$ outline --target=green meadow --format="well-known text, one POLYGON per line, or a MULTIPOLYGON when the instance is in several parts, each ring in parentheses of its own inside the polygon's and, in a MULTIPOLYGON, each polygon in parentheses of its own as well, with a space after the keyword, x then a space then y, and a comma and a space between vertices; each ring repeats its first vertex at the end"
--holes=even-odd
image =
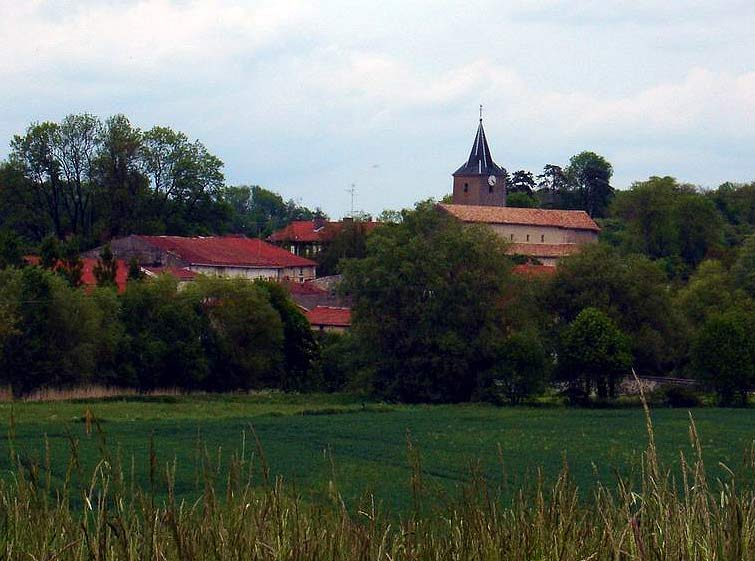
MULTIPOLYGON (((216 486, 222 488, 231 456, 238 455, 254 461, 256 483, 279 475, 301 495, 315 497, 335 488, 350 506, 364 493, 372 493, 387 510, 400 513, 411 505, 411 466, 418 458, 423 487, 439 497, 452 496, 475 473, 515 490, 541 477, 547 481, 554 479, 566 464, 581 493, 587 493, 599 482, 612 485, 618 476, 639 478, 641 455, 647 446, 647 434, 641 408, 585 409, 516 407, 502 408, 485 405, 410 406, 374 403, 343 395, 218 395, 0 404, 0 416, 5 434, 0 453, 0 467, 6 475, 11 473, 9 447, 13 445, 26 465, 40 465, 40 478, 50 477, 53 486, 62 485, 74 449, 83 480, 103 457, 119 457, 128 477, 140 486, 149 487, 151 464, 158 497, 165 484, 163 474, 167 465, 175 469, 175 493, 189 501, 200 494, 210 474, 217 474, 216 486)), ((755 431, 755 409, 692 409, 709 475, 715 478, 727 468, 739 474, 749 465, 755 431)), ((690 412, 680 409, 654 409, 652 414, 659 457, 668 468, 678 464, 681 451, 692 456, 689 434, 690 412)))

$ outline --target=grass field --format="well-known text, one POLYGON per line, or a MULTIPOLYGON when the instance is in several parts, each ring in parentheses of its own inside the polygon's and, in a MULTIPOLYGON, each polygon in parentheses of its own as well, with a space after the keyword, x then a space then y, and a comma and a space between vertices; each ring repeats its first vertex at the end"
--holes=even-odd
MULTIPOLYGON (((642 409, 498 408, 480 405, 429 406, 400 406, 365 403, 351 396, 296 396, 267 394, 251 396, 197 396, 70 402, 0 404, 0 418, 7 433, 13 416, 16 448, 32 461, 44 462, 46 437, 49 441, 53 483, 63 481, 71 440, 78 441, 78 454, 86 474, 102 456, 103 441, 112 454, 119 454, 127 468, 133 461, 135 478, 144 485, 148 478, 150 442, 152 438, 159 466, 177 460, 176 493, 191 499, 202 486, 196 467, 204 449, 213 460, 224 465, 233 452, 256 453, 251 426, 259 437, 271 474, 281 474, 304 495, 322 493, 332 479, 349 504, 363 492, 371 490, 390 511, 403 511, 410 503, 410 475, 407 434, 420 454, 424 486, 430 489, 450 493, 477 468, 494 480, 504 479, 514 488, 526 480, 535 478, 539 467, 546 479, 556 476, 566 460, 578 485, 587 490, 599 480, 608 483, 637 469, 647 442, 642 409), (102 435, 85 420, 92 416, 100 422, 102 435)), ((715 477, 721 461, 735 472, 744 468, 755 437, 755 409, 693 409, 693 413, 711 475, 715 477)), ((653 411, 655 435, 661 458, 668 466, 677 463, 680 449, 690 451, 687 410, 661 409, 653 411)), ((3 440, 0 469, 9 469, 8 439, 3 440)))

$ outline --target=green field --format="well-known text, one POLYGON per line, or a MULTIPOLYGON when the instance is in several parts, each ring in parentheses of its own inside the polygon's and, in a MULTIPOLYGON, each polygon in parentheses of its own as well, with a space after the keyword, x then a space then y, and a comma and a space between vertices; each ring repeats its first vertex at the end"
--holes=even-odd
MULTIPOLYGON (((150 441, 152 437, 160 466, 177 461, 177 493, 190 499, 202 484, 197 468, 197 459, 206 449, 213 462, 225 463, 233 452, 256 452, 251 427, 256 431, 272 474, 280 474, 303 494, 321 493, 331 479, 350 504, 364 491, 371 491, 393 512, 409 505, 410 472, 407 448, 407 434, 420 453, 424 485, 442 492, 452 492, 477 468, 494 481, 506 480, 511 487, 535 478, 539 467, 547 479, 559 473, 565 459, 580 488, 589 489, 598 479, 610 483, 618 474, 629 475, 637 466, 647 442, 642 409, 499 408, 482 405, 404 406, 365 403, 349 396, 292 396, 269 394, 252 396, 200 396, 142 400, 0 404, 0 415, 5 433, 9 431, 11 414, 15 420, 15 446, 30 463, 44 463, 45 436, 49 441, 53 482, 61 482, 66 470, 71 438, 77 441, 84 474, 102 457, 103 443, 112 454, 119 454, 128 471, 133 461, 137 481, 145 485, 148 479, 150 441), (86 409, 101 422, 102 435, 95 429, 86 434, 86 409)), ((720 473, 719 461, 739 472, 750 453, 755 433, 755 409, 700 408, 693 411, 711 476, 720 473)), ((669 466, 678 461, 680 449, 691 454, 688 434, 689 418, 687 410, 661 409, 653 411, 657 444, 662 458, 669 466)), ((4 438, 0 467, 6 473, 9 465, 8 440, 4 438)))

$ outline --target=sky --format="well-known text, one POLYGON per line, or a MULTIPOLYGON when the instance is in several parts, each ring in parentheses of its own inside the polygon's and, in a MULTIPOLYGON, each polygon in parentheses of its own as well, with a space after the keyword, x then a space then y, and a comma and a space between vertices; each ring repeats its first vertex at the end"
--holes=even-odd
POLYGON ((614 167, 613 185, 621 189, 652 175, 669 175, 710 189, 725 181, 755 181, 755 3, 751 0, 628 0, 384 1, 214 0, 0 0, 0 158, 7 157, 10 139, 35 121, 59 120, 69 113, 89 112, 104 118, 121 112, 143 130, 159 124, 182 131, 223 160, 228 184, 260 184, 308 207, 321 207, 335 219, 351 211, 350 185, 355 184, 355 209, 375 214, 450 193, 453 171, 467 159, 476 130, 479 104, 483 105, 485 129, 495 161, 510 171, 527 168, 536 174, 548 163, 565 165, 571 156, 587 149, 602 154, 614 167))

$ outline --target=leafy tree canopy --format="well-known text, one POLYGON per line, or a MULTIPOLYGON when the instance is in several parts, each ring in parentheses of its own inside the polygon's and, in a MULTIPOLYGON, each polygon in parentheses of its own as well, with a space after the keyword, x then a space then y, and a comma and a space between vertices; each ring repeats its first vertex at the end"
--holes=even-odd
POLYGON ((605 215, 614 193, 614 189, 610 184, 610 180, 613 174, 613 169, 610 163, 603 157, 593 152, 584 151, 571 158, 565 173, 568 179, 569 189, 575 194, 578 207, 584 210, 592 217, 601 217, 605 215))
POLYGON ((755 380, 755 348, 751 335, 755 324, 751 315, 746 314, 739 310, 733 310, 727 313, 712 316, 705 322, 694 343, 693 350, 693 359, 700 377, 714 388, 723 404, 728 405, 735 402, 746 403, 747 393, 755 380))
POLYGON ((495 358, 495 343, 503 337, 502 324, 505 288, 510 274, 510 262, 506 256, 504 243, 488 229, 465 226, 439 210, 431 200, 418 204, 414 211, 404 211, 402 223, 382 226, 369 237, 365 259, 348 261, 344 269, 344 287, 354 298, 353 328, 360 352, 369 358, 374 390, 385 397, 407 401, 463 401, 469 399, 476 386, 478 374, 491 366, 495 358))
POLYGON ((628 374, 631 364, 631 355, 626 337, 606 314, 595 308, 586 308, 579 313, 575 319, 562 334, 559 356, 559 366, 560 378, 569 382, 589 396, 592 390, 596 390, 599 398, 615 397, 616 384, 620 379, 628 374))
POLYGON ((572 322, 584 308, 593 307, 607 314, 630 339, 634 363, 640 372, 666 372, 678 361, 677 350, 679 346, 679 319, 672 305, 665 275, 660 268, 645 257, 637 255, 623 256, 615 249, 598 244, 585 247, 580 254, 563 259, 548 287, 546 305, 556 317, 559 325, 572 322))
POLYGON ((722 243, 722 219, 713 202, 691 186, 679 184, 673 177, 652 177, 647 181, 634 183, 631 188, 618 194, 611 208, 611 214, 622 220, 625 226, 620 243, 625 251, 642 253, 653 259, 664 259, 671 264, 677 258, 684 266, 684 271, 690 271, 722 243))

